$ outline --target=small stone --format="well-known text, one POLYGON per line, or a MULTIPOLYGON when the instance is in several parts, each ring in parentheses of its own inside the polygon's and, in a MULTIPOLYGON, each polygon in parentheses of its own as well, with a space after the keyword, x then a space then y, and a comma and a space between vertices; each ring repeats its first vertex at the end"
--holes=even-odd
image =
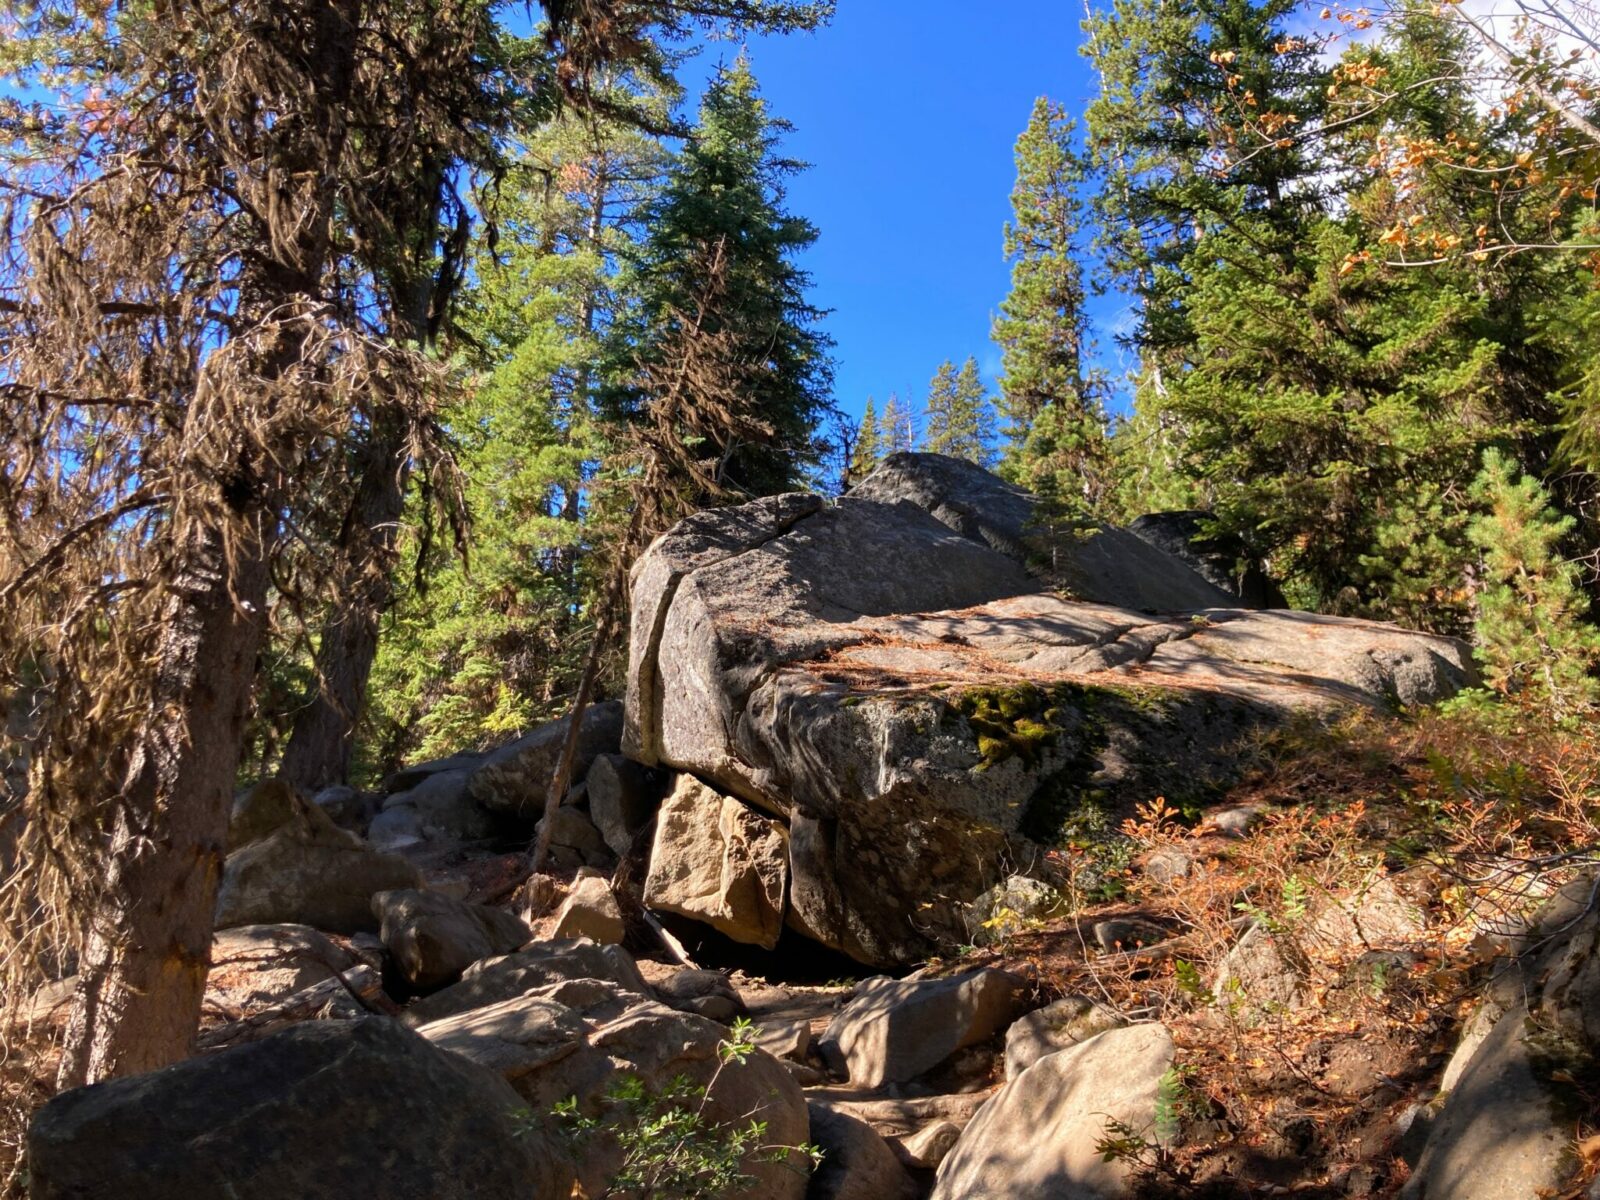
POLYGON ((906 1137, 889 1139, 889 1144, 904 1165, 914 1169, 936 1170, 961 1136, 961 1127, 949 1121, 939 1120, 906 1137))
POLYGON ((1160 884, 1166 884, 1188 876, 1193 868, 1193 861, 1191 857, 1176 849, 1159 849, 1151 853, 1145 860, 1143 868, 1146 875, 1153 881, 1160 884))
POLYGON ((1168 935, 1165 929, 1151 922, 1137 919, 1120 918, 1098 922, 1093 928, 1093 935, 1103 952, 1108 953, 1131 950, 1165 941, 1168 935))
POLYGON ((811 1044, 810 1026, 805 1022, 797 1021, 759 1028, 756 1034, 756 1044, 777 1058, 802 1062, 806 1060, 811 1044))
POLYGON ((597 876, 578 879, 558 913, 551 935, 552 939, 588 938, 602 945, 619 945, 625 940, 626 926, 620 907, 608 883, 597 876))
POLYGON ((1260 807, 1246 805, 1224 809, 1210 814, 1206 822, 1219 831, 1232 836, 1243 837, 1264 820, 1264 812, 1260 807))

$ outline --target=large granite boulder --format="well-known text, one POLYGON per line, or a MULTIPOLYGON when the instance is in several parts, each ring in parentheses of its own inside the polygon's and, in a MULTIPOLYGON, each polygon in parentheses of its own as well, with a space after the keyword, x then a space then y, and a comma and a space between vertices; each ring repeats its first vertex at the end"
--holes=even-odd
MULTIPOLYGON (((467 775, 468 794, 488 811, 528 823, 536 822, 543 813, 547 791, 568 735, 569 717, 540 725, 517 740, 490 753, 467 775)), ((621 702, 609 701, 587 705, 582 715, 571 781, 582 781, 597 755, 616 752, 622 737, 623 709, 621 702)))
POLYGON ((1570 1152, 1574 1128, 1593 1118, 1593 1100, 1581 1080, 1593 1078, 1594 1063, 1600 1060, 1600 909, 1595 906, 1596 880, 1589 876, 1566 886, 1547 906, 1526 936, 1523 955, 1497 975, 1446 1072, 1439 1103, 1419 1159, 1402 1194, 1404 1200, 1535 1200, 1539 1197, 1576 1194, 1568 1189, 1582 1169, 1570 1152))
POLYGON ((788 835, 780 822, 731 797, 726 797, 688 775, 682 775, 659 812, 644 895, 647 907, 702 921, 737 942, 773 949, 783 929, 787 886, 788 835))
POLYGON ((640 1131, 629 1124, 628 1106, 613 1098, 618 1083, 626 1079, 659 1105, 690 1103, 707 1127, 731 1131, 758 1121, 767 1126, 761 1146, 744 1156, 740 1169, 749 1179, 752 1194, 779 1200, 801 1200, 807 1192, 806 1160, 798 1148, 810 1140, 806 1098, 783 1065, 760 1048, 728 1056, 722 1049, 729 1031, 707 1018, 673 1010, 606 980, 573 979, 537 988, 486 1007, 464 1011, 419 1027, 422 1036, 503 1076, 534 1112, 546 1112, 559 1103, 572 1100, 577 1117, 600 1122, 579 1144, 577 1169, 583 1195, 602 1195, 622 1165, 624 1152, 640 1131), (689 1090, 704 1088, 703 1099, 689 1090))
POLYGON ((1174 1131, 1159 1127, 1158 1096, 1175 1054, 1171 1036, 1163 1026, 1149 1023, 1114 1029, 1038 1061, 993 1095, 974 1117, 940 1167, 931 1200, 973 1200, 982 1196, 1015 1200, 1112 1200, 1128 1194, 1133 1168, 1126 1160, 1106 1160, 1098 1146, 1117 1121, 1150 1142, 1167 1143, 1174 1131))
POLYGON ((551 1200, 569 1196, 572 1173, 557 1139, 504 1080, 384 1018, 304 1023, 257 1042, 183 1062, 162 1070, 66 1092, 40 1109, 29 1132, 29 1193, 33 1200, 168 1200, 172 1197, 228 1197, 234 1200, 342 1200, 361 1195, 382 1195, 387 1200, 551 1200))
POLYGON ((378 922, 371 909, 371 898, 382 890, 421 887, 419 870, 405 859, 380 851, 350 832, 337 827, 323 810, 298 800, 289 819, 266 836, 233 849, 225 861, 216 904, 215 924, 218 929, 257 924, 302 924, 335 933, 377 932, 378 922))
POLYGON ((1292 713, 1421 703, 1444 697, 1474 677, 1465 645, 1387 625, 1293 612, 1244 610, 1182 562, 1132 535, 1094 534, 1095 550, 1067 599, 1027 571, 1027 495, 972 466, 933 456, 897 456, 836 505, 806 494, 773 497, 692 516, 658 539, 635 566, 625 753, 643 764, 681 769, 784 821, 789 833, 788 927, 870 964, 914 962, 940 943, 964 940, 965 906, 1001 879, 1004 860, 1027 861, 1085 806, 1129 805, 1160 794, 1175 802, 1204 802, 1228 779, 1243 735, 1292 713), (1174 608, 1184 601, 1195 610, 1150 615, 1142 607, 1174 608))

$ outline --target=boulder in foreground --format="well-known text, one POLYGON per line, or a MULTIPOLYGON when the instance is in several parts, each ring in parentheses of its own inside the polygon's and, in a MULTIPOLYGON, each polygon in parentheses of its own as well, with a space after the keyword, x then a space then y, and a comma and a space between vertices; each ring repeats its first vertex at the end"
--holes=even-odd
POLYGON ((32 1200, 170 1200, 175 1197, 241 1200, 342 1200, 365 1195, 404 1200, 565 1200, 573 1177, 562 1151, 538 1121, 518 1115, 526 1108, 513 1090, 494 1074, 436 1047, 385 1018, 307 1023, 246 1046, 190 1060, 163 1070, 66 1092, 37 1113, 28 1140, 32 1200))

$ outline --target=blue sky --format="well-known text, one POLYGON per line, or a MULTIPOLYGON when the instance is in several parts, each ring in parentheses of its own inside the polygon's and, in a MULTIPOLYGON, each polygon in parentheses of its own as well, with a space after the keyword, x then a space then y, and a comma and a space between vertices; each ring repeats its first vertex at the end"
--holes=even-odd
MULTIPOLYGON (((999 356, 989 337, 990 320, 1007 291, 1009 271, 1002 254, 1002 232, 1014 179, 1013 146, 1038 95, 1046 94, 1080 113, 1093 91, 1093 76, 1079 52, 1081 8, 1029 0, 979 6, 947 0, 840 0, 834 24, 820 32, 750 41, 753 66, 771 110, 796 125, 785 149, 813 166, 790 183, 790 209, 815 221, 822 237, 803 262, 814 278, 814 302, 833 311, 825 325, 837 342, 836 396, 845 410, 858 415, 869 393, 881 403, 890 391, 922 393, 940 361, 975 355, 992 382, 999 356)), ((737 54, 737 46, 713 46, 682 77, 691 88, 701 71, 737 54)), ((1115 319, 1120 302, 1110 298, 1098 305, 1103 325, 1115 319)), ((1115 370, 1115 347, 1099 347, 1115 370)))

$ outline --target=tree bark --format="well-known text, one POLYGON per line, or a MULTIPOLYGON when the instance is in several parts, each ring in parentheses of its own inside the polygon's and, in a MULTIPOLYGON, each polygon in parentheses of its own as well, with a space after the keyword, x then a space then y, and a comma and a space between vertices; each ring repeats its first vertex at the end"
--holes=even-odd
POLYGON ((348 573, 346 587, 335 598, 315 656, 319 688, 296 717, 279 770, 279 777, 309 792, 348 781, 355 734, 377 650, 380 622, 393 597, 392 568, 408 473, 403 441, 398 431, 374 430, 356 495, 340 536, 338 552, 348 573))
POLYGON ((63 1088, 151 1070, 188 1056, 198 1027, 211 943, 214 910, 240 751, 264 629, 268 572, 263 517, 236 537, 231 563, 218 529, 201 529, 193 535, 191 568, 173 589, 149 728, 111 838, 109 872, 84 949, 59 1077, 63 1088))

